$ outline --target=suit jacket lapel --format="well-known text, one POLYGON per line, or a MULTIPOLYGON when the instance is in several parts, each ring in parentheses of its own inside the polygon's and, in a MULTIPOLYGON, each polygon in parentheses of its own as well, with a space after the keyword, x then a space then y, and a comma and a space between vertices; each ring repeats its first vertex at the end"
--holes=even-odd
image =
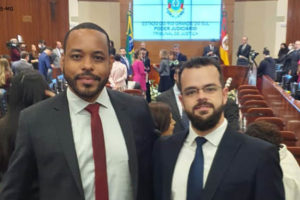
POLYGON ((56 97, 53 98, 57 98, 54 107, 54 111, 53 120, 56 127, 55 126, 56 131, 55 132, 58 138, 58 140, 63 151, 69 167, 79 191, 83 199, 84 199, 84 194, 81 179, 79 166, 74 143, 72 130, 69 109, 66 94, 66 92, 64 92, 56 97))
POLYGON ((126 109, 128 108, 124 102, 120 101, 118 97, 115 94, 117 93, 113 93, 109 90, 107 90, 112 104, 116 113, 119 122, 125 141, 128 153, 129 159, 129 168, 132 182, 134 198, 135 199, 137 198, 138 172, 138 166, 136 156, 136 149, 135 140, 133 132, 132 125, 130 120, 128 120, 128 114, 130 111, 126 109))
POLYGON ((232 132, 227 126, 227 128, 221 141, 218 148, 207 179, 205 186, 203 195, 203 199, 208 200, 212 199, 214 194, 220 183, 226 171, 230 166, 231 162, 241 145, 241 143, 239 140, 235 140, 235 136, 234 135, 239 133, 232 132))
POLYGON ((171 196, 172 184, 173 175, 177 160, 178 156, 186 137, 188 134, 187 130, 186 132, 181 132, 178 134, 173 135, 170 139, 169 144, 161 144, 165 146, 165 148, 162 148, 164 152, 160 152, 164 155, 166 155, 167 156, 162 158, 162 159, 167 161, 166 164, 163 176, 163 180, 166 181, 164 185, 163 184, 164 190, 165 191, 167 192, 163 195, 165 195, 163 199, 170 199, 171 196))

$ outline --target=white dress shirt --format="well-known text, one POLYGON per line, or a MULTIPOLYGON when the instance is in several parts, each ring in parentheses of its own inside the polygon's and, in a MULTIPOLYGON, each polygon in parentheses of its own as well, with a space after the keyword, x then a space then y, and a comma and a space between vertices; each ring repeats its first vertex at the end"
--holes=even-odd
POLYGON ((279 152, 280 156, 280 164, 283 174, 283 181, 285 193, 285 196, 286 200, 299 200, 300 196, 300 168, 296 160, 292 154, 286 147, 284 144, 280 144, 283 145, 283 149, 282 147, 279 152))
POLYGON ((182 105, 179 99, 179 96, 181 93, 176 84, 174 84, 173 89, 175 96, 176 101, 178 109, 179 109, 180 116, 182 117, 182 105))
MULTIPOLYGON (((196 137, 198 137, 197 133, 193 129, 190 123, 189 133, 179 153, 174 170, 172 182, 171 197, 172 200, 185 200, 186 198, 188 177, 190 168, 195 156, 197 145, 195 141, 196 137)), ((204 160, 203 185, 204 188, 214 157, 216 152, 226 129, 228 123, 225 118, 224 121, 217 129, 210 133, 205 136, 207 142, 203 144, 202 148, 203 152, 204 160)))
MULTIPOLYGON (((132 200, 133 196, 132 191, 132 186, 129 169, 128 160, 129 159, 124 137, 114 109, 109 98, 106 88, 104 87, 96 102, 100 104, 99 114, 102 122, 105 145, 106 155, 107 176, 108 180, 109 200, 132 200)), ((72 126, 73 136, 80 172, 85 198, 87 200, 95 200, 94 167, 93 150, 92 146, 91 129, 91 117, 89 112, 84 109, 90 103, 81 99, 68 88, 67 91, 67 97, 68 101, 72 126)))

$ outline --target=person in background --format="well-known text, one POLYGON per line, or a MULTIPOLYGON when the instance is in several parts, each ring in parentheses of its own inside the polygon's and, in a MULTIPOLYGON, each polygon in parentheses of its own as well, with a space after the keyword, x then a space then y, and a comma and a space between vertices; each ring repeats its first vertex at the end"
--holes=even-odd
POLYGON ((300 83, 300 59, 298 63, 297 74, 298 76, 297 83, 300 83))
POLYGON ((155 126, 156 130, 160 137, 161 136, 165 136, 172 135, 173 133, 174 127, 176 122, 175 121, 172 116, 171 110, 169 106, 165 103, 161 102, 152 102, 148 104, 150 105, 149 106, 151 113, 155 126))
POLYGON ((110 81, 111 86, 114 90, 123 91, 126 87, 127 71, 126 66, 122 63, 119 61, 121 60, 121 56, 118 54, 117 53, 114 57, 114 60, 109 78, 109 83, 110 81))
POLYGON ((45 40, 39 40, 38 44, 39 52, 40 53, 44 52, 44 51, 46 48, 46 44, 45 40))
POLYGON ((30 63, 32 64, 34 69, 37 70, 38 70, 38 56, 39 56, 37 52, 36 45, 32 44, 31 47, 31 52, 29 54, 29 63, 30 63))
POLYGON ((146 87, 146 74, 144 65, 142 59, 142 51, 139 50, 135 52, 134 57, 134 61, 132 66, 133 74, 133 81, 140 84, 141 89, 145 92, 147 88, 146 87))
POLYGON ((169 62, 170 72, 170 76, 172 84, 173 86, 175 83, 174 75, 175 73, 175 66, 179 64, 179 62, 176 58, 176 52, 172 51, 170 51, 169 54, 169 62))
POLYGON ((210 41, 208 46, 204 47, 203 52, 203 56, 210 57, 216 59, 218 61, 220 60, 219 49, 219 48, 215 46, 216 41, 214 40, 212 40, 210 41))
POLYGON ((292 154, 287 148, 285 144, 282 144, 282 137, 280 132, 277 126, 268 122, 260 121, 249 124, 245 133, 246 134, 263 140, 275 145, 279 152, 280 158, 280 164, 283 174, 283 181, 285 193, 285 200, 299 200, 300 194, 300 168, 296 160, 292 154))
POLYGON ((131 68, 130 63, 127 57, 126 56, 126 49, 122 47, 120 49, 121 62, 126 66, 127 70, 127 80, 130 80, 132 77, 132 72, 133 74, 132 70, 132 66, 131 68))
POLYGON ((114 46, 114 43, 111 39, 110 42, 110 55, 111 55, 115 56, 116 54, 116 50, 114 46))
POLYGON ((182 54, 180 51, 180 45, 178 44, 174 44, 173 47, 173 51, 176 52, 176 59, 180 62, 187 61, 187 59, 186 55, 182 54))
POLYGON ((262 80, 262 76, 265 75, 269 76, 272 80, 275 80, 275 73, 276 63, 274 59, 270 56, 270 51, 266 48, 263 49, 264 60, 261 61, 257 69, 257 88, 260 89, 261 89, 262 80))
POLYGON ((144 48, 140 48, 140 50, 142 53, 142 60, 144 64, 146 75, 146 89, 147 87, 146 94, 146 98, 148 103, 151 102, 151 96, 150 87, 151 83, 150 85, 149 74, 151 69, 150 64, 150 60, 148 56, 147 55, 147 50, 144 48))
POLYGON ((33 70, 33 68, 32 64, 28 62, 29 60, 29 53, 25 51, 22 51, 21 54, 21 59, 18 61, 16 61, 12 62, 12 67, 11 67, 14 74, 15 75, 16 75, 22 71, 33 70))
POLYGON ((289 49, 286 43, 281 43, 279 52, 278 53, 277 63, 281 64, 283 63, 286 56, 289 51, 289 49))
POLYGON ((10 57, 12 62, 15 61, 21 60, 20 59, 20 51, 18 47, 18 40, 16 38, 12 38, 10 41, 10 57))
POLYGON ((4 117, 0 119, 0 180, 7 169, 9 159, 14 149, 15 143, 16 134, 18 129, 18 121, 21 110, 47 98, 46 90, 49 90, 48 84, 38 72, 33 70, 31 71, 23 71, 14 76, 11 83, 11 87, 8 93, 8 111, 4 117))
POLYGON ((62 45, 60 41, 56 41, 56 48, 52 50, 51 58, 53 62, 53 66, 56 68, 60 68, 60 60, 64 52, 63 51, 62 45))
POLYGON ((50 62, 50 57, 52 53, 52 49, 50 47, 46 47, 42 53, 40 54, 38 62, 38 66, 40 74, 44 76, 44 77, 47 82, 51 82, 52 79, 51 74, 52 70, 52 66, 50 62))
POLYGON ((169 89, 173 86, 172 83, 172 81, 170 77, 170 73, 169 58, 168 51, 164 49, 162 49, 161 51, 160 49, 159 55, 160 59, 161 59, 159 67, 155 66, 153 66, 155 70, 159 73, 160 77, 160 79, 158 89, 159 92, 163 92, 169 89))
POLYGON ((249 64, 249 59, 251 48, 251 47, 248 43, 248 37, 244 36, 242 38, 242 44, 239 46, 237 54, 238 59, 237 60, 237 65, 244 66, 248 66, 249 64))
POLYGON ((9 64, 8 60, 5 58, 0 58, 0 88, 2 88, 6 90, 9 88, 11 79, 13 75, 13 73, 9 64))

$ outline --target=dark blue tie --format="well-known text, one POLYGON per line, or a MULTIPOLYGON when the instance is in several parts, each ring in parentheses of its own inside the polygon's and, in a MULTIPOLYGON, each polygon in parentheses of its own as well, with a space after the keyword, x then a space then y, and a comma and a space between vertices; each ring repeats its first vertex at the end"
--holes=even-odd
POLYGON ((194 159, 190 168, 188 180, 187 191, 187 200, 201 200, 201 195, 203 187, 203 179, 204 163, 204 159, 203 155, 202 146, 207 140, 205 138, 201 137, 197 137, 195 140, 197 144, 197 147, 194 159))

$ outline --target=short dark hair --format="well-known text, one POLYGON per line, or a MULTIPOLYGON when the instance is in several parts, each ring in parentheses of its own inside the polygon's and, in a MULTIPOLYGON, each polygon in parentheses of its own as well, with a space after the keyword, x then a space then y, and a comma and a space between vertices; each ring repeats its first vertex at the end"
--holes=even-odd
POLYGON ((114 59, 116 61, 120 61, 121 59, 121 58, 120 54, 115 54, 114 59))
POLYGON ((263 50, 263 54, 266 55, 270 55, 270 51, 265 47, 263 50))
POLYGON ((63 47, 65 52, 66 52, 67 41, 69 36, 72 31, 82 29, 90 29, 98 31, 102 33, 106 36, 107 40, 108 52, 110 51, 110 41, 109 37, 107 33, 104 29, 97 25, 93 23, 89 22, 84 22, 86 23, 82 23, 74 27, 66 33, 65 37, 64 38, 64 43, 63 47))
POLYGON ((140 51, 141 50, 137 50, 134 54, 134 59, 138 59, 138 58, 140 51))
POLYGON ((192 58, 183 64, 179 72, 179 83, 178 85, 180 92, 182 88, 181 85, 181 78, 182 74, 185 69, 198 68, 206 67, 211 65, 216 67, 219 73, 219 79, 222 87, 224 87, 224 80, 223 75, 220 64, 214 59, 213 58, 205 57, 196 57, 192 58))
POLYGON ((271 143, 277 146, 278 149, 278 151, 281 146, 282 138, 281 134, 277 126, 274 124, 264 121, 257 121, 248 125, 247 129, 245 133, 246 134, 254 137, 259 138, 266 141, 271 143))
POLYGON ((168 130, 171 122, 170 114, 171 116, 171 111, 170 107, 166 103, 160 102, 153 102, 149 103, 149 106, 151 113, 155 126, 155 128, 159 130, 162 133, 168 130))
POLYGON ((26 51, 22 51, 20 55, 21 58, 24 59, 28 56, 29 56, 29 53, 26 51))

